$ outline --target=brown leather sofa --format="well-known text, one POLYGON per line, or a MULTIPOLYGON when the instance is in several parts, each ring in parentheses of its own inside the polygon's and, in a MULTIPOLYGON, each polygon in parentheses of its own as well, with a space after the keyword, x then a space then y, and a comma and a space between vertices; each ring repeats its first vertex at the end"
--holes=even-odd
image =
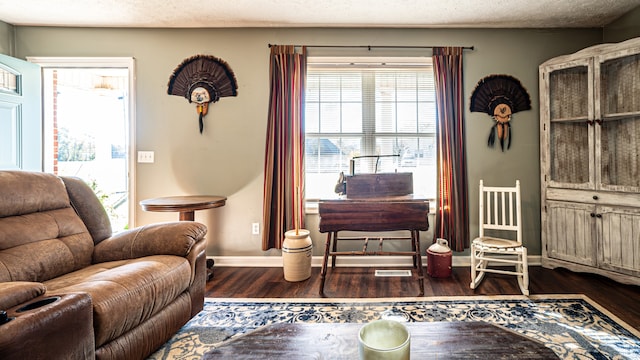
POLYGON ((92 190, 81 179, 34 172, 0 171, 0 359, 144 359, 167 341, 191 318, 203 308, 206 273, 206 226, 196 222, 171 222, 147 225, 113 234, 107 214, 92 190))

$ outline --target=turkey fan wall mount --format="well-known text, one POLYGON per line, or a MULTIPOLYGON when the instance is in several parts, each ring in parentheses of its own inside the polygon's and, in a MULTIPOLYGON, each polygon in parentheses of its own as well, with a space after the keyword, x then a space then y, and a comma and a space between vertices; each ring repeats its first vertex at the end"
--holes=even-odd
POLYGON ((203 118, 208 112, 209 103, 217 102, 222 97, 237 96, 237 80, 232 70, 226 62, 216 57, 209 55, 196 55, 186 59, 176 67, 171 76, 168 85, 168 94, 185 97, 191 103, 196 103, 196 108, 199 115, 199 130, 202 135, 203 129, 203 118))
POLYGON ((504 143, 507 142, 507 150, 511 147, 512 133, 510 122, 512 115, 520 111, 531 109, 531 102, 530 97, 527 91, 522 85, 519 80, 509 75, 489 75, 479 81, 471 96, 470 103, 470 111, 486 113, 493 118, 494 124, 491 129, 488 140, 488 146, 493 146, 497 135, 503 152, 504 150, 504 143))

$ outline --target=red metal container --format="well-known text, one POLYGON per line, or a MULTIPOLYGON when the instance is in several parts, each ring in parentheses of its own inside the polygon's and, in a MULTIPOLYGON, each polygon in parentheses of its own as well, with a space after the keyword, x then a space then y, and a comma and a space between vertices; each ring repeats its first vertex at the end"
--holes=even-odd
POLYGON ((444 239, 438 238, 435 243, 428 248, 426 252, 427 254, 427 272, 429 276, 436 278, 451 277, 452 265, 452 252, 448 246, 448 241, 444 239))

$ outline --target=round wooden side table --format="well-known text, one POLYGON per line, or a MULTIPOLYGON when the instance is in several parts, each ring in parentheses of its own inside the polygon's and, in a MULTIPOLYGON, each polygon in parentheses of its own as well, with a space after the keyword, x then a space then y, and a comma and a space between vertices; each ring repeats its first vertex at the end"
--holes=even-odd
POLYGON ((191 196, 174 196, 153 198, 140 201, 140 204, 143 210, 147 211, 164 212, 179 212, 179 221, 194 221, 194 214, 196 210, 202 210, 220 207, 225 205, 227 198, 222 196, 206 195, 195 195, 191 196))

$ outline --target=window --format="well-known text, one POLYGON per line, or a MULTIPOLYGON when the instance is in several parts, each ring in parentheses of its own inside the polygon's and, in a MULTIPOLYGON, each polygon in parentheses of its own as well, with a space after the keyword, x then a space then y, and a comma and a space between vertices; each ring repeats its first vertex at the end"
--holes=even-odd
POLYGON ((433 72, 430 58, 343 58, 309 57, 307 68, 305 131, 305 169, 306 173, 305 196, 308 201, 335 196, 334 190, 340 171, 349 174, 349 162, 353 157, 369 155, 382 155, 378 158, 360 158, 355 161, 355 173, 394 172, 413 172, 414 193, 430 198, 436 197, 436 152, 435 127, 436 111, 433 72))

